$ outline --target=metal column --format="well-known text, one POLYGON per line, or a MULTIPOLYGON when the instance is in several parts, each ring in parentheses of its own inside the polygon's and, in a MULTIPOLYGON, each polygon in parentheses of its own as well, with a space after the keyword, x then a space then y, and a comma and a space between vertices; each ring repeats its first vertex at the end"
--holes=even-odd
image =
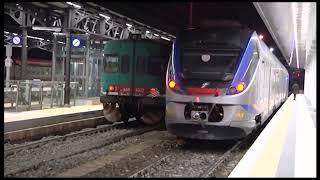
POLYGON ((10 72, 10 68, 12 63, 11 55, 12 57, 12 46, 10 45, 6 45, 6 57, 5 61, 6 71, 6 88, 9 88, 10 72))
POLYGON ((71 54, 71 50, 70 33, 70 29, 68 29, 66 33, 66 53, 65 70, 65 82, 64 99, 64 104, 70 105, 70 70, 71 54))
POLYGON ((89 95, 89 74, 90 76, 89 71, 89 63, 90 53, 89 55, 90 51, 90 36, 88 35, 86 39, 86 49, 87 47, 86 52, 85 67, 85 88, 84 86, 85 92, 85 97, 88 97, 89 95))
POLYGON ((22 47, 21 62, 22 62, 21 65, 21 78, 19 79, 23 80, 28 79, 26 76, 27 59, 27 28, 25 27, 23 27, 22 40, 22 47))
POLYGON ((72 16, 73 14, 72 9, 69 9, 67 13, 66 14, 66 18, 67 22, 66 26, 66 53, 65 69, 64 74, 65 76, 64 81, 65 79, 64 92, 64 104, 70 105, 70 72, 71 54, 71 34, 72 20, 72 16))
POLYGON ((57 37, 58 36, 54 35, 53 42, 52 57, 52 76, 51 81, 55 81, 55 75, 56 75, 55 73, 56 63, 57 43, 57 37))

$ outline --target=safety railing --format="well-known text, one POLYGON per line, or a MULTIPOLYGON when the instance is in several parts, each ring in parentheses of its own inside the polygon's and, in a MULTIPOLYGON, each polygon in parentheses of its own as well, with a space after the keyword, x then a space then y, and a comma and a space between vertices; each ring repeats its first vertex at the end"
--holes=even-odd
MULTIPOLYGON (((51 81, 29 80, 10 80, 8 81, 4 81, 4 108, 9 108, 17 110, 15 111, 23 110, 40 109, 58 107, 64 106, 64 94, 65 82, 61 81, 51 81)), ((73 105, 76 105, 78 82, 71 82, 70 85, 70 101, 71 103, 73 98, 73 105)))

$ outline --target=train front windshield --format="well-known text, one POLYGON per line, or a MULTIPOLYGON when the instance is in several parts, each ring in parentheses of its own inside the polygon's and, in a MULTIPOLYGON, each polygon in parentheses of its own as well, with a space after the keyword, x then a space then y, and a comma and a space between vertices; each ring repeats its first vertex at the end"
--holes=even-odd
POLYGON ((216 50, 212 51, 202 50, 188 50, 186 49, 182 51, 181 63, 182 67, 182 72, 186 79, 199 79, 222 80, 231 80, 233 77, 233 71, 236 65, 237 61, 239 57, 239 51, 226 51, 216 50))
POLYGON ((229 81, 233 79, 236 66, 240 60, 241 51, 245 48, 246 43, 248 36, 249 31, 245 30, 233 29, 217 29, 209 31, 199 31, 183 32, 181 35, 181 51, 180 57, 181 67, 180 78, 187 80, 198 80, 221 81, 229 81))

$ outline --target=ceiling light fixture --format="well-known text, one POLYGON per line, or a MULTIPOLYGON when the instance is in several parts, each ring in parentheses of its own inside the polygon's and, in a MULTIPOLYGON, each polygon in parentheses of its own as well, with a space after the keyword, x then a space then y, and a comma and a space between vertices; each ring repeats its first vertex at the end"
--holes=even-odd
POLYGON ((169 41, 171 40, 165 37, 161 36, 161 38, 165 40, 169 41))
POLYGON ((110 17, 106 15, 102 14, 100 14, 98 15, 107 19, 110 19, 110 17))
POLYGON ((76 8, 81 8, 81 6, 73 3, 71 2, 66 2, 66 4, 70 5, 76 8))
POLYGON ((34 30, 45 31, 49 31, 60 32, 61 31, 61 27, 39 27, 35 26, 31 28, 34 30))
POLYGON ((41 40, 43 40, 45 39, 37 37, 31 36, 26 36, 29 38, 41 40))

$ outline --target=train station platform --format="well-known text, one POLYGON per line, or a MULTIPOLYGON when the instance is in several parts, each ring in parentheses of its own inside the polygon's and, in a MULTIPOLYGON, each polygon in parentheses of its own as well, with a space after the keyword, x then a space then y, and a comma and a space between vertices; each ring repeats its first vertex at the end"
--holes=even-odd
POLYGON ((10 112, 4 111, 4 132, 16 131, 17 130, 30 128, 64 122, 69 121, 76 120, 80 118, 87 118, 97 116, 102 116, 103 114, 102 109, 103 111, 103 105, 101 104, 92 105, 94 104, 87 104, 85 105, 73 106, 69 107, 65 107, 49 109, 35 110, 30 111, 14 112, 10 112))
POLYGON ((293 100, 293 95, 291 95, 271 120, 234 169, 228 177, 316 177, 316 110, 311 108, 311 105, 303 94, 298 94, 296 100, 293 100))

